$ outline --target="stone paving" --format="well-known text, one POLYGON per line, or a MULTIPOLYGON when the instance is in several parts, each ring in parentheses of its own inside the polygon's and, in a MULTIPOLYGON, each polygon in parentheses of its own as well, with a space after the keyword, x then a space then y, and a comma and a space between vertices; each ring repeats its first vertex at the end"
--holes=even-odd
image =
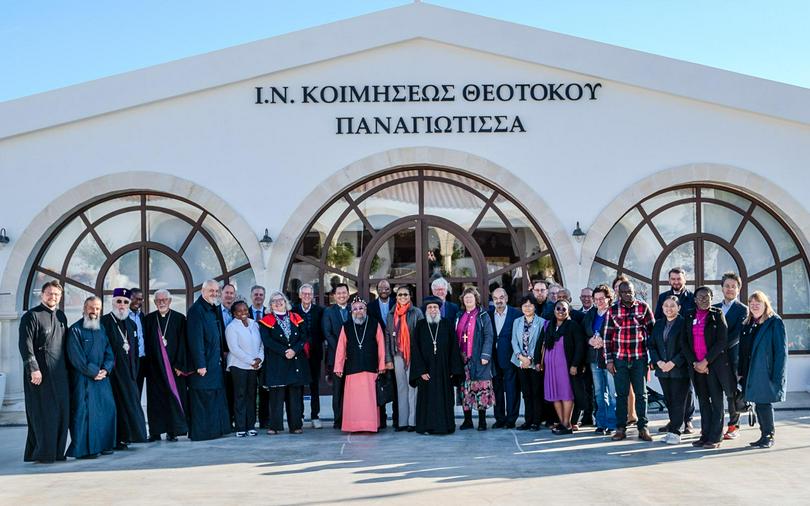
MULTIPOLYGON (((22 463, 25 427, 0 427, 0 504, 16 505, 37 502, 48 504, 279 504, 302 505, 348 502, 399 504, 502 504, 507 501, 562 502, 569 504, 671 504, 693 502, 701 504, 808 504, 810 457, 810 410, 777 411, 777 445, 771 450, 749 449, 748 442, 758 438, 758 428, 745 428, 738 440, 727 442, 718 450, 694 449, 687 441, 679 446, 640 442, 632 429, 628 441, 616 443, 585 429, 571 436, 556 436, 546 429, 536 433, 505 430, 465 431, 446 436, 425 436, 414 433, 394 433, 390 428, 377 435, 347 435, 331 428, 305 430, 304 435, 281 435, 239 439, 229 437, 207 442, 180 441, 133 445, 131 450, 96 459, 40 465, 22 463)), ((655 414, 651 423, 653 431, 664 423, 663 415, 655 414)))

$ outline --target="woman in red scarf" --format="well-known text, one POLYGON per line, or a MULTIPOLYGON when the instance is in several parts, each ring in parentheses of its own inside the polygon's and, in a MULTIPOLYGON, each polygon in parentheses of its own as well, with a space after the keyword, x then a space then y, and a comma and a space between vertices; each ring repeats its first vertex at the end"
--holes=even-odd
POLYGON ((462 294, 461 300, 463 305, 455 326, 465 370, 465 378, 458 390, 458 404, 463 407, 464 421, 460 427, 461 430, 473 428, 472 410, 477 410, 479 415, 478 431, 486 430, 486 410, 495 404, 495 398, 492 381, 491 352, 493 348, 494 333, 491 320, 480 304, 480 295, 475 287, 467 287, 462 294))
POLYGON ((396 304, 389 312, 387 316, 385 346, 386 364, 393 363, 397 388, 398 418, 395 431, 414 431, 416 424, 416 399, 417 389, 409 385, 411 345, 411 335, 415 332, 416 323, 424 318, 422 311, 411 304, 411 295, 408 287, 404 285, 395 287, 396 299, 396 304))

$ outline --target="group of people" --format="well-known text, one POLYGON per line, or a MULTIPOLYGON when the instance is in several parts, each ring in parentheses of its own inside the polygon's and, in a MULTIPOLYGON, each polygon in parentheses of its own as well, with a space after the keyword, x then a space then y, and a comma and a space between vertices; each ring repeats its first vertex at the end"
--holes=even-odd
POLYGON ((393 402, 394 430, 445 435, 456 431, 455 406, 462 406, 464 417, 459 429, 487 430, 487 410, 494 408, 495 428, 538 431, 543 425, 564 436, 592 424, 598 433, 625 440, 628 426, 636 425, 639 439, 652 441, 647 425, 647 380, 651 368, 659 379, 669 414, 664 443, 679 444, 681 434, 692 432, 693 388, 701 410, 701 434, 692 445, 716 449, 723 440, 737 437, 740 415, 754 402, 762 436, 751 445, 768 448, 774 444, 773 403, 785 400, 786 335, 784 326, 764 292, 751 293, 747 307, 738 300, 742 280, 732 272, 722 277, 723 300, 713 305, 713 289, 703 286, 690 293, 682 268, 669 271, 671 289, 661 294, 654 311, 636 296, 632 282, 621 275, 611 284, 581 290, 581 308, 573 308, 571 292, 557 284, 538 279, 513 308, 504 289, 494 288, 486 305, 475 286, 463 289, 458 305, 448 300, 451 285, 443 278, 435 278, 421 308, 414 304, 409 286, 379 281, 373 301, 351 295, 348 285, 338 282, 331 293, 334 303, 325 308, 314 303, 314 288, 306 283, 298 289, 299 301, 293 306, 283 291, 252 287, 249 301, 237 297, 235 286, 208 280, 186 315, 172 309, 171 292, 159 289, 154 295, 156 310, 144 316, 142 290, 115 288, 109 313, 103 315, 100 297, 86 299, 82 318, 70 326, 58 308, 63 289, 56 280, 42 286, 42 303, 22 316, 19 348, 24 362, 28 432, 24 460, 47 463, 71 457, 92 458, 127 448, 127 444, 186 436, 193 440, 211 439, 235 432, 236 437, 258 436, 257 426, 272 436, 284 430, 284 412, 290 433, 304 432, 304 388, 310 389, 310 426, 321 429, 319 388, 322 368, 331 387, 334 427, 347 432, 375 432, 387 426, 387 404, 393 402), (724 433, 724 400, 728 402, 729 422, 724 433), (524 406, 523 424, 517 425, 522 397, 524 406), (146 418, 140 403, 146 385, 146 418))

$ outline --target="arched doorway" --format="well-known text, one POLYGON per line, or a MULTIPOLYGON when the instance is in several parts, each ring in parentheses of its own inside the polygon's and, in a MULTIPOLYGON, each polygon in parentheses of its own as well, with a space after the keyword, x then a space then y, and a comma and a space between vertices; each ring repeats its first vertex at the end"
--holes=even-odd
POLYGON ((72 214, 54 230, 38 253, 27 280, 25 310, 39 303, 39 290, 43 283, 52 279, 60 280, 65 289, 61 305, 71 323, 80 317, 84 299, 92 294, 104 298, 104 307, 109 309, 112 290, 116 287, 140 287, 146 292, 144 311, 149 311, 154 293, 159 289, 168 289, 173 295, 172 308, 185 313, 207 278, 233 283, 246 292, 255 281, 253 271, 241 246, 224 225, 208 212, 189 200, 163 193, 142 191, 132 191, 115 194, 87 204, 72 214))
POLYGON ((374 293, 377 281, 381 279, 413 286, 418 304, 428 292, 430 280, 441 275, 450 280, 456 296, 464 285, 476 285, 486 299, 489 287, 502 286, 514 300, 528 289, 530 278, 557 279, 557 263, 541 229, 519 203, 503 190, 479 178, 453 170, 428 167, 414 167, 394 170, 362 180, 333 198, 311 221, 295 248, 292 260, 287 267, 285 288, 293 297, 302 283, 314 284, 319 303, 329 303, 328 294, 335 283, 344 282, 361 294, 374 293))
POLYGON ((721 298, 720 288, 722 275, 728 271, 737 272, 743 280, 741 299, 746 299, 749 293, 760 290, 768 294, 776 310, 784 319, 791 353, 810 353, 810 263, 797 238, 777 212, 753 196, 731 188, 713 184, 691 184, 666 189, 649 196, 628 210, 605 237, 597 253, 590 273, 589 286, 609 281, 618 274, 625 274, 633 280, 639 294, 650 303, 656 301, 659 293, 668 289, 668 271, 674 267, 683 267, 687 274, 687 284, 691 291, 702 284, 714 288, 715 299, 721 298))

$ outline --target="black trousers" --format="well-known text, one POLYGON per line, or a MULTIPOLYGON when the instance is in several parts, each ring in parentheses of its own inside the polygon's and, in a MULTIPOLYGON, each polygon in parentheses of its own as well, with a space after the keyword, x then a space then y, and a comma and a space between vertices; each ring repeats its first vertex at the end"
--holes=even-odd
MULTIPOLYGON (((258 418, 260 427, 264 428, 269 426, 271 415, 271 410, 269 400, 269 394, 267 389, 263 388, 258 388, 258 418)), ((265 366, 263 362, 259 374, 259 383, 263 386, 264 368, 265 366)))
POLYGON ((692 370, 692 380, 698 399, 701 417, 701 439, 707 442, 714 443, 722 442, 723 431, 724 409, 724 392, 721 380, 710 370, 708 374, 700 374, 692 370))
POLYGON ((773 404, 769 403, 755 403, 755 410, 760 428, 761 433, 763 436, 774 435, 775 431, 774 420, 774 413, 773 404))
POLYGON ((234 402, 234 419, 235 427, 237 432, 244 432, 255 428, 256 418, 256 396, 258 372, 255 370, 247 370, 231 367, 230 372, 232 380, 232 395, 234 402))
POLYGON ((581 398, 574 408, 572 415, 572 423, 577 424, 581 418, 593 420, 595 410, 594 405, 595 400, 593 378, 589 363, 585 368, 584 372, 580 372, 578 376, 581 387, 581 398))
POLYGON ((301 409, 302 403, 301 399, 303 395, 303 386, 288 386, 284 387, 273 387, 268 390, 268 395, 270 407, 270 417, 269 428, 273 430, 279 431, 283 430, 283 415, 286 406, 287 421, 290 432, 301 429, 303 425, 303 413, 301 409))
MULTIPOLYGON (((510 362, 505 369, 494 363, 493 387, 495 394, 495 400, 494 413, 496 421, 514 425, 519 415, 520 403, 520 394, 523 388, 519 386, 519 369, 510 362)), ((532 423, 541 423, 538 420, 532 423)))
POLYGON ((336 428, 340 428, 342 423, 342 407, 344 384, 344 380, 331 372, 330 376, 332 384, 332 404, 334 416, 334 425, 336 428))
POLYGON ((310 350, 310 354, 308 359, 311 377, 311 382, 309 385, 309 391, 311 399, 310 404, 310 420, 319 419, 320 407, 320 383, 323 360, 323 350, 322 346, 318 347, 313 346, 310 350))
POLYGON ((524 423, 531 425, 538 425, 542 422, 543 406, 543 377, 539 372, 532 368, 527 369, 519 368, 518 372, 520 388, 524 402, 524 423))
POLYGON ((669 419, 669 432, 677 434, 681 434, 680 427, 684 423, 686 411, 687 399, 691 397, 691 390, 690 379, 688 378, 659 378, 667 407, 669 419))
POLYGON ((139 400, 142 398, 143 390, 147 375, 148 361, 146 357, 139 357, 138 362, 138 366, 137 383, 139 394, 139 400))

